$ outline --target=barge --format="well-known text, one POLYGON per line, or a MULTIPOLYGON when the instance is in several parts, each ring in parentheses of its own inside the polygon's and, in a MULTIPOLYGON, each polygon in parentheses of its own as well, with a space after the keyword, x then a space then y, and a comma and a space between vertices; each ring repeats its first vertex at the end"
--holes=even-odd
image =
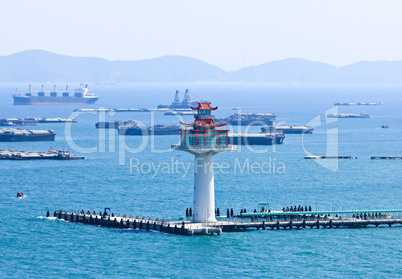
POLYGON ((153 135, 178 135, 180 134, 180 130, 178 125, 169 125, 171 126, 163 125, 157 125, 150 127, 143 127, 136 125, 134 126, 122 126, 117 128, 120 135, 136 135, 140 136, 153 135))
POLYGON ((249 126, 247 125, 256 126, 269 126, 274 125, 274 121, 276 120, 276 114, 274 113, 235 113, 225 118, 216 119, 217 123, 224 123, 229 122, 230 125, 249 126))
POLYGON ((386 103, 382 102, 378 103, 372 102, 360 102, 354 103, 348 102, 345 102, 341 103, 336 103, 333 105, 338 106, 347 106, 364 105, 383 105, 386 103))
POLYGON ((73 160, 84 159, 84 157, 78 157, 75 155, 70 153, 70 152, 63 150, 58 150, 58 151, 50 149, 48 152, 38 152, 11 150, 0 150, 0 160, 42 160, 46 159, 59 160, 73 160))
POLYGON ((311 126, 297 125, 294 125, 290 126, 270 126, 262 127, 261 130, 262 133, 272 132, 276 131, 280 132, 279 131, 285 134, 312 134, 314 130, 311 126))
POLYGON ((18 118, 2 118, 4 119, 0 119, 0 126, 31 126, 38 125, 38 120, 33 118, 24 118, 26 119, 18 118))
POLYGON ((351 156, 327 156, 321 155, 319 156, 305 156, 304 159, 352 159, 355 157, 351 156))
POLYGON ((44 117, 42 118, 23 118, 25 119, 19 118, 6 118, 0 119, 0 126, 30 126, 37 125, 40 123, 64 123, 69 122, 76 123, 77 121, 76 119, 60 118, 52 118, 44 117))
POLYGON ((0 142, 12 142, 35 141, 54 141, 56 133, 52 130, 30 130, 15 128, 7 128, 5 129, 0 129, 0 142))
POLYGON ((228 134, 229 140, 229 144, 234 145, 265 145, 282 144, 285 137, 282 133, 264 133, 266 134, 258 133, 230 133, 228 134))
POLYGON ((114 129, 118 129, 120 127, 124 126, 128 127, 129 126, 133 126, 137 125, 137 122, 134 120, 123 121, 121 120, 117 120, 117 121, 99 122, 98 121, 95 125, 96 128, 114 129))
POLYGON ((327 115, 328 118, 369 118, 371 117, 367 114, 358 113, 342 114, 336 114, 332 113, 327 115))
POLYGON ((49 118, 43 117, 45 118, 37 118, 37 121, 40 123, 64 123, 68 122, 75 123, 78 121, 76 119, 62 118, 49 118))
POLYGON ((196 114, 192 111, 168 111, 163 114, 165 115, 194 115, 196 114))

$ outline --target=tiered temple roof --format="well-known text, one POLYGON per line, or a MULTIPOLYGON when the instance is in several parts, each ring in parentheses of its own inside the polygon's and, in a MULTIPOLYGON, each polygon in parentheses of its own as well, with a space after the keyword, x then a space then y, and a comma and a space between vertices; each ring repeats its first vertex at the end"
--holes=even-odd
POLYGON ((190 124, 185 124, 187 123, 180 122, 181 124, 187 127, 197 127, 210 128, 221 127, 226 126, 229 122, 223 124, 219 124, 217 123, 212 119, 200 119, 196 116, 195 116, 196 118, 194 122, 190 124))
POLYGON ((198 127, 212 129, 216 127, 221 127, 225 126, 230 123, 228 122, 223 124, 219 124, 214 121, 213 117, 210 113, 210 111, 219 109, 217 108, 219 107, 212 108, 214 107, 211 107, 210 103, 198 103, 198 107, 190 107, 194 110, 198 110, 198 113, 199 114, 195 115, 195 119, 193 123, 189 124, 184 123, 180 121, 181 124, 187 127, 198 127))
POLYGON ((200 148, 208 148, 206 149, 228 147, 228 129, 223 130, 215 129, 217 127, 222 127, 230 123, 219 124, 214 121, 214 116, 210 114, 212 110, 216 110, 218 107, 214 108, 210 106, 210 103, 199 103, 197 107, 191 109, 199 111, 196 113, 194 123, 188 124, 181 122, 180 123, 186 127, 191 127, 194 129, 180 129, 181 139, 181 146, 188 146, 200 148))
POLYGON ((198 103, 198 107, 190 107, 194 110, 209 110, 209 111, 213 110, 217 110, 218 108, 218 106, 214 108, 213 109, 210 105, 211 103, 209 102, 207 103, 198 103))

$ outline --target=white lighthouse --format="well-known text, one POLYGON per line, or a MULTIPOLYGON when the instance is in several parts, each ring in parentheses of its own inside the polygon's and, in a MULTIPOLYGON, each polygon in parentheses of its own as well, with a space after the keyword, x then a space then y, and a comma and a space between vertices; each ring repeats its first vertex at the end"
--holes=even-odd
POLYGON ((215 128, 225 126, 229 123, 221 124, 217 124, 214 120, 214 115, 211 115, 211 111, 215 110, 219 107, 212 108, 209 103, 199 103, 197 108, 191 108, 197 111, 194 122, 190 124, 180 123, 187 127, 192 127, 192 129, 181 129, 180 145, 172 145, 173 149, 189 152, 195 156, 194 194, 193 211, 193 217, 192 222, 199 223, 212 222, 216 222, 215 213, 214 173, 213 166, 213 156, 219 153, 234 150, 238 147, 228 144, 228 130, 219 130, 215 128))

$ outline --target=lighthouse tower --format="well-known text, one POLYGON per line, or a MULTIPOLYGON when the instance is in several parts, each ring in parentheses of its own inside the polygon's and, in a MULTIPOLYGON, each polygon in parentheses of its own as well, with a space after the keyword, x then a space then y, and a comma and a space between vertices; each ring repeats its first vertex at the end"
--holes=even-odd
POLYGON ((199 103, 197 108, 192 107, 193 110, 197 110, 194 122, 190 124, 180 123, 189 129, 180 129, 180 144, 171 146, 174 149, 188 152, 195 155, 194 195, 193 210, 193 217, 192 222, 216 222, 215 213, 214 173, 213 166, 213 156, 219 153, 234 150, 238 147, 228 144, 228 130, 220 130, 215 128, 226 126, 229 123, 221 124, 217 124, 214 120, 214 116, 210 113, 219 107, 212 108, 209 103, 199 103))

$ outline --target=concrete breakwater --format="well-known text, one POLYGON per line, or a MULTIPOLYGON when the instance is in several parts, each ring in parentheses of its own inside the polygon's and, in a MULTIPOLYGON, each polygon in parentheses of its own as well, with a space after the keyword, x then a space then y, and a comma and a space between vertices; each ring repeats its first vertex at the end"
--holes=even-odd
POLYGON ((271 212, 265 214, 259 213, 254 215, 248 213, 244 216, 227 218, 223 217, 217 217, 218 222, 198 223, 191 222, 190 217, 184 217, 172 220, 158 219, 146 218, 146 217, 119 215, 91 212, 87 211, 75 212, 58 210, 52 214, 47 210, 47 217, 53 217, 70 222, 106 227, 124 229, 138 229, 148 231, 154 231, 173 234, 187 235, 204 234, 215 234, 219 235, 223 232, 233 232, 249 230, 284 229, 296 229, 345 228, 374 227, 385 226, 389 227, 402 225, 402 216, 399 216, 402 210, 364 210, 359 213, 355 213, 351 216, 341 216, 340 214, 351 214, 358 211, 344 211, 333 216, 329 213, 324 215, 319 212, 310 213, 308 212, 271 212), (391 213, 396 213, 396 216, 391 216, 391 213))

